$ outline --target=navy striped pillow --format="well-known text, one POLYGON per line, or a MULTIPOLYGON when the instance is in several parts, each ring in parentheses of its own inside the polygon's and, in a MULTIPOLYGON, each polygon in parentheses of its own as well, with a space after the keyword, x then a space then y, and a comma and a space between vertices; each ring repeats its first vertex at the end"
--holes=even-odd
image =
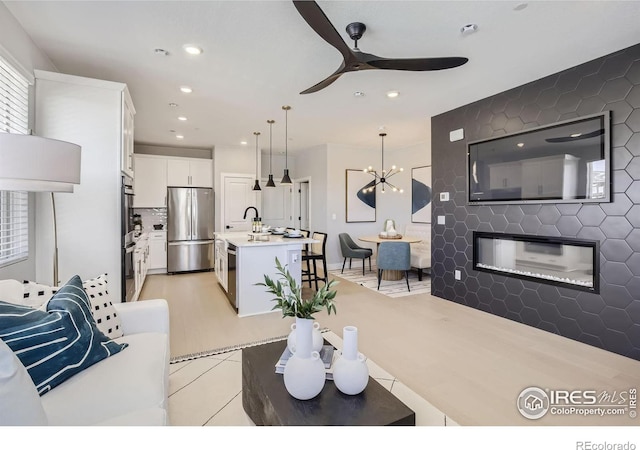
POLYGON ((90 303, 79 276, 74 276, 67 284, 60 288, 47 304, 47 312, 20 305, 0 301, 0 337, 17 355, 33 380, 40 395, 44 394, 72 376, 97 362, 123 350, 128 345, 113 342, 98 329, 91 313, 90 303))

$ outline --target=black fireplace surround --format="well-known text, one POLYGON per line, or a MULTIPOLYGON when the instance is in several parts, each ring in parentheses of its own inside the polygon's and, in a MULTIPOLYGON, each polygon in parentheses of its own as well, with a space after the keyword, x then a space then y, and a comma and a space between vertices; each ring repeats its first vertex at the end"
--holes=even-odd
POLYGON ((473 231, 473 269, 491 273, 595 293, 599 293, 599 241, 571 238, 473 231))
POLYGON ((432 117, 431 122, 432 200, 432 294, 436 296, 632 358, 640 362, 640 43, 630 47, 432 117), (602 112, 611 110, 611 201, 602 203, 544 203, 468 205, 467 173, 468 143, 602 112), (472 266, 473 231, 568 237, 599 241, 600 247, 598 270, 599 293, 552 285, 535 280, 527 280, 474 270, 472 266), (463 139, 452 140, 453 130, 463 130, 463 139))

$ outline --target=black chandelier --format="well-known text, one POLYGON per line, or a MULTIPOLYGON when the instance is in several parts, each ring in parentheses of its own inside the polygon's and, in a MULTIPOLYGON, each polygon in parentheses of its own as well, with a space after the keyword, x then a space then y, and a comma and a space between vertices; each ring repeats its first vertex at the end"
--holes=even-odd
POLYGON ((266 183, 266 187, 276 187, 273 177, 272 168, 272 127, 275 122, 274 120, 267 120, 268 125, 269 124, 270 129, 270 133, 269 156, 269 169, 268 182, 266 183))
POLYGON ((252 133, 256 136, 256 176, 255 183, 252 189, 252 190, 257 191, 261 191, 261 188, 259 184, 258 162, 259 158, 258 141, 258 137, 260 134, 260 132, 256 132, 252 133))
POLYGON ((404 168, 398 168, 394 165, 388 170, 384 170, 384 138, 387 133, 380 133, 381 141, 381 153, 382 159, 381 172, 379 173, 370 166, 362 171, 369 173, 374 176, 375 183, 371 186, 363 189, 363 192, 372 192, 377 185, 381 185, 381 192, 385 194, 385 185, 389 187, 394 192, 398 192, 403 193, 405 190, 397 188, 394 184, 389 183, 388 179, 398 173, 402 172, 404 168))
POLYGON ((285 112, 285 164, 284 175, 281 181, 281 185, 282 184, 292 185, 292 181, 289 174, 288 163, 288 111, 292 108, 286 105, 281 107, 285 112))

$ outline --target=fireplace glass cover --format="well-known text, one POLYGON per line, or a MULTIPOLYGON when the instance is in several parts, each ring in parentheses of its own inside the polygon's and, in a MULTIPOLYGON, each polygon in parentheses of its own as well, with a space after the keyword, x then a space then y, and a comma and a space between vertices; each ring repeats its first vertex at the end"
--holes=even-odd
POLYGON ((569 238, 534 236, 496 233, 474 232, 473 261, 474 269, 497 274, 582 290, 599 294, 599 275, 597 258, 599 254, 599 242, 569 238))

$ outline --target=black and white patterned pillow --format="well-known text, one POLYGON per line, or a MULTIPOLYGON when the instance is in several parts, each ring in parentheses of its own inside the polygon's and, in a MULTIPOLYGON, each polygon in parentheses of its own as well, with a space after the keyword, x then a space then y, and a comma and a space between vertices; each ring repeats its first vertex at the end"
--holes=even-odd
POLYGON ((35 308, 44 308, 47 303, 59 289, 58 287, 50 286, 31 281, 25 280, 23 282, 23 299, 22 304, 35 308))
POLYGON ((112 302, 108 289, 108 279, 107 274, 103 274, 98 277, 83 281, 83 286, 90 300, 92 313, 98 328, 110 339, 114 339, 123 336, 121 321, 117 314, 112 302))
POLYGON ((75 374, 97 362, 123 350, 129 345, 125 343, 119 344, 110 340, 97 328, 94 320, 89 312, 90 305, 79 276, 74 276, 67 284, 61 287, 58 291, 47 303, 46 310, 36 309, 23 305, 18 305, 0 301, 0 338, 10 347, 26 368, 41 396, 75 374))

